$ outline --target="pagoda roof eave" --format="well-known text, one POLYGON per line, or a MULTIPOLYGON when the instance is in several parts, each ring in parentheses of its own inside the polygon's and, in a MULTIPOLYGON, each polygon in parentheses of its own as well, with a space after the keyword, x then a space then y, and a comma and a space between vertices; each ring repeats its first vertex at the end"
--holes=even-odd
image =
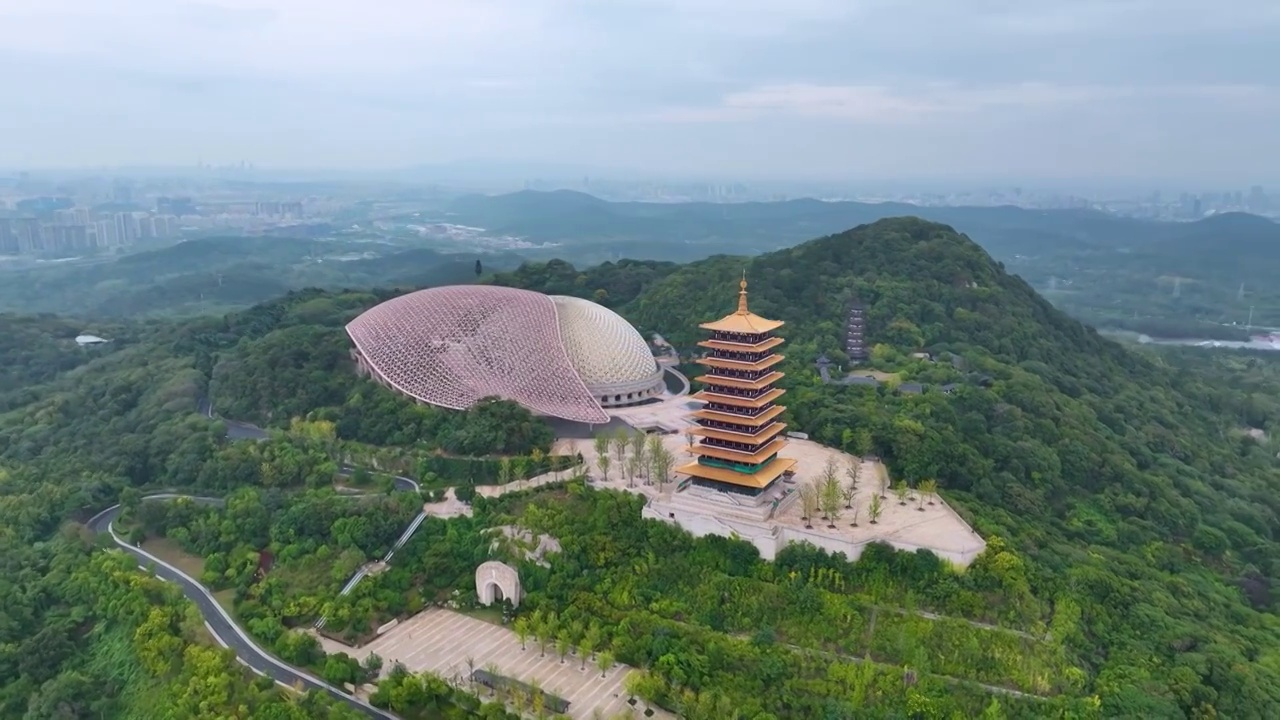
POLYGON ((690 413, 694 418, 727 423, 747 427, 759 428, 772 421, 785 412, 785 407, 777 405, 754 417, 739 415, 701 408, 690 413))
POLYGON ((689 396, 690 399, 706 402, 714 402, 735 407, 748 408, 759 408, 782 397, 787 392, 783 388, 774 388, 756 398, 744 398, 718 394, 705 389, 699 391, 689 396))
POLYGON ((727 431, 716 428, 711 428, 699 425, 693 427, 690 431, 693 435, 731 441, 753 443, 757 443, 783 433, 787 427, 787 423, 775 422, 756 429, 755 433, 740 433, 727 431))
POLYGON ((759 489, 765 488, 797 463, 795 459, 777 457, 769 465, 754 473, 748 474, 721 468, 717 468, 696 463, 690 463, 676 468, 677 473, 699 478, 759 489))
POLYGON ((752 453, 741 452, 726 448, 697 444, 691 448, 691 452, 700 456, 706 456, 718 459, 740 462, 748 464, 755 464, 763 461, 786 446, 786 440, 779 437, 774 437, 758 450, 752 453))
POLYGON ((694 381, 706 386, 715 385, 744 389, 759 389, 771 385, 785 377, 785 373, 778 371, 773 371, 769 375, 750 381, 737 378, 703 375, 695 377, 694 381))
POLYGON ((700 324, 700 328, 716 332, 727 332, 745 334, 760 334, 770 332, 781 327, 786 323, 780 321, 767 319, 750 312, 741 312, 728 315, 716 321, 700 324))
POLYGON ((784 361, 786 356, 775 353, 754 362, 743 362, 714 357, 703 357, 695 359, 695 363, 708 367, 730 370, 757 371, 767 369, 784 361))
POLYGON ((730 341, 713 339, 706 339, 698 342, 697 345, 705 348, 741 352, 760 352, 780 346, 784 342, 784 338, 777 336, 773 336, 756 343, 741 343, 730 341))

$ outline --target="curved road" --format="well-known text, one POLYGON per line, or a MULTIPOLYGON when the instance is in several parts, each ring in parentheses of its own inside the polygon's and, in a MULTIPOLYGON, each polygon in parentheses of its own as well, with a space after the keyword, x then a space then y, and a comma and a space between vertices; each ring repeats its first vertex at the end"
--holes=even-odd
POLYGON ((673 366, 664 366, 663 370, 676 378, 682 383, 683 389, 680 393, 674 393, 674 395, 679 396, 689 395, 691 388, 691 384, 689 379, 682 373, 673 366))
MULTIPOLYGON (((394 486, 396 490, 419 492, 420 487, 418 482, 408 477, 396 475, 392 477, 394 481, 394 486)), ((338 476, 347 478, 351 477, 359 468, 345 463, 339 466, 338 476)), ((377 470, 365 469, 372 475, 388 475, 389 473, 377 470)))
MULTIPOLYGON (((118 503, 96 515, 86 523, 92 531, 99 534, 108 534, 119 548, 134 557, 144 569, 153 563, 155 576, 180 587, 186 597, 196 605, 216 639, 235 653, 242 662, 255 672, 290 687, 298 686, 323 692, 368 717, 383 720, 395 720, 396 716, 378 709, 305 671, 288 665, 275 658, 256 644, 234 621, 204 586, 177 568, 127 542, 114 531, 113 523, 122 510, 118 503)), ((186 497, 200 504, 221 504, 223 499, 164 493, 143 497, 144 501, 168 500, 186 497)))

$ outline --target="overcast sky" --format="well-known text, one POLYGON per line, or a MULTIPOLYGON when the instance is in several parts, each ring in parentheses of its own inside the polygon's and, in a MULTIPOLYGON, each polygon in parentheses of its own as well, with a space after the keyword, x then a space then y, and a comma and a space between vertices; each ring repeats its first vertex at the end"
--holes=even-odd
POLYGON ((186 165, 248 161, 264 167, 390 167, 478 159, 559 163, 729 177, 828 178, 1157 178, 1252 183, 1280 177, 1280 0, 478 0, 0 0, 0 166, 186 165))

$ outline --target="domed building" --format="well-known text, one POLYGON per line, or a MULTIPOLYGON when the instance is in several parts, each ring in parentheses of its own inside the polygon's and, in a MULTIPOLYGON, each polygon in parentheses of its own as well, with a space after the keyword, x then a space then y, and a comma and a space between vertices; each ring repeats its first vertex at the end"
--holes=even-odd
POLYGON ((549 295, 498 286, 468 285, 425 289, 394 298, 372 308, 350 322, 345 329, 355 345, 353 353, 360 370, 401 393, 425 403, 453 409, 465 409, 484 397, 499 397, 517 402, 537 414, 592 424, 609 422, 604 408, 634 405, 663 394, 662 372, 644 339, 625 319, 601 305, 575 297, 549 295))

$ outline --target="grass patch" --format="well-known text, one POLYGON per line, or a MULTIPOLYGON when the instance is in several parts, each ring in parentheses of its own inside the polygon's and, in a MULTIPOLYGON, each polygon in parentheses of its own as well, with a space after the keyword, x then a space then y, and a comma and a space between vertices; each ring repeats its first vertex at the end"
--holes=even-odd
POLYGON ((500 606, 483 606, 472 608, 460 608, 456 612, 494 625, 505 626, 503 622, 503 612, 500 606))
POLYGON ((506 494, 501 497, 505 505, 504 512, 516 517, 521 516, 530 503, 547 501, 553 503, 566 503, 571 502, 572 498, 567 488, 567 483, 573 481, 570 477, 559 482, 506 494))
POLYGON ((141 549, 150 554, 179 569, 197 581, 201 580, 204 568, 204 559, 185 551, 173 540, 166 538, 150 538, 141 543, 141 549))
POLYGON ((219 605, 230 614, 233 612, 234 605, 235 591, 233 588, 228 588, 211 593, 215 600, 219 605))
POLYGON ((849 376, 871 377, 883 382, 897 382, 900 378, 901 373, 892 373, 869 369, 855 369, 850 372, 849 376))

